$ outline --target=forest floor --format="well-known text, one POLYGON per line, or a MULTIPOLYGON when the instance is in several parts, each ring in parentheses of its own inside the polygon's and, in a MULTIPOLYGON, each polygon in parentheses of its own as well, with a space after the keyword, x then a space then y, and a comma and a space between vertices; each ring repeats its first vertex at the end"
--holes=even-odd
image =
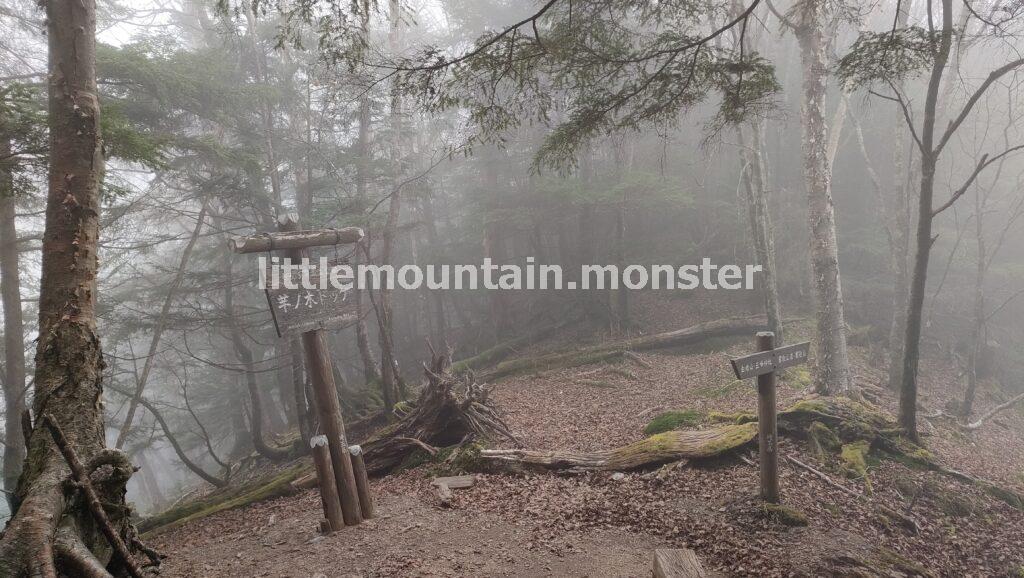
MULTIPOLYGON (((868 494, 862 501, 784 460, 781 466, 782 501, 808 515, 807 527, 790 527, 765 518, 757 506, 757 468, 735 456, 709 464, 668 466, 647 472, 517 476, 479 473, 474 487, 456 491, 450 508, 439 503, 426 465, 374 481, 378 518, 327 536, 315 532, 322 514, 316 490, 219 513, 153 535, 148 539, 167 557, 162 575, 189 577, 254 576, 286 577, 387 576, 650 576, 653 549, 684 546, 695 550, 708 568, 725 575, 774 576, 1024 576, 1024 513, 966 484, 893 461, 870 459, 865 478, 844 478, 835 462, 821 463, 803 442, 785 439, 779 451, 828 473, 833 482, 868 494), (918 523, 916 531, 878 512, 887 507, 918 523)), ((637 440, 652 417, 666 410, 752 411, 757 399, 751 386, 733 379, 725 356, 749 352, 749 342, 710 343, 697 350, 643 354, 650 368, 624 362, 635 379, 594 365, 508 378, 495 384, 493 398, 525 448, 598 450, 637 440)), ((1003 412, 977 432, 965 433, 947 420, 925 426, 925 444, 942 463, 1024 493, 1024 409, 1003 412)), ((930 411, 963 394, 951 362, 930 358, 922 369, 922 405, 930 411)), ((726 316, 696 300, 658 304, 659 317, 646 321, 653 332, 726 316)), ((879 386, 884 382, 883 364, 862 347, 851 350, 858 384, 879 386)), ((795 370, 780 379, 780 408, 810 394, 807 371, 795 370)), ((979 409, 998 403, 991 393, 979 397, 979 409)), ((882 404, 892 412, 897 400, 886 392, 882 404)), ((808 329, 796 326, 788 340, 795 341, 808 329)), ((582 338, 561 336, 564 344, 582 338)))

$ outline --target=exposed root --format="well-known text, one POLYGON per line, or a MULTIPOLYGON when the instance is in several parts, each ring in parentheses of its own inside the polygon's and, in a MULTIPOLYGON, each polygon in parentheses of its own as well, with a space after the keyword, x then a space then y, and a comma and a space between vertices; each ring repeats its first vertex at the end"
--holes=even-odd
POLYGON ((427 382, 413 406, 401 420, 385 429, 363 444, 367 470, 370 474, 381 475, 395 468, 416 449, 423 449, 429 453, 436 453, 436 448, 461 444, 472 438, 492 439, 503 438, 516 442, 516 438, 488 400, 488 389, 476 383, 473 373, 468 371, 454 377, 449 370, 450 360, 449 355, 435 355, 430 366, 424 366, 427 382))

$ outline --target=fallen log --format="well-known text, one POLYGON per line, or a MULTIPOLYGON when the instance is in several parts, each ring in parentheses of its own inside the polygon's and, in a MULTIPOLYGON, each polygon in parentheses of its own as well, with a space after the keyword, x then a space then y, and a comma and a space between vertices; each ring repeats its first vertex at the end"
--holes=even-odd
POLYGON ((635 354, 627 356, 629 352, 653 350, 692 345, 714 338, 746 335, 766 328, 767 322, 763 316, 729 318, 702 323, 678 330, 652 335, 638 337, 617 342, 592 346, 569 352, 558 352, 531 358, 525 358, 503 361, 491 370, 482 374, 481 379, 485 381, 491 381, 514 374, 526 372, 533 372, 579 366, 626 357, 634 361, 638 359, 635 354))
POLYGON ((685 431, 676 430, 662 433, 615 449, 592 452, 544 451, 515 449, 481 450, 480 455, 481 460, 499 465, 533 466, 545 469, 568 469, 624 471, 654 466, 683 459, 695 460, 712 458, 741 448, 753 442, 757 436, 757 423, 746 423, 722 426, 714 429, 685 431))
MULTIPOLYGON (((684 460, 697 461, 730 454, 750 445, 757 439, 756 416, 729 416, 733 423, 706 430, 675 430, 657 434, 621 447, 593 452, 551 451, 520 449, 483 449, 479 456, 481 465, 514 471, 526 469, 559 470, 613 470, 620 471, 654 467, 669 462, 684 460)), ((1015 508, 1024 510, 1024 496, 985 480, 946 467, 938 463, 926 449, 902 437, 898 426, 892 418, 872 406, 844 397, 821 397, 802 400, 778 414, 779 434, 807 440, 810 430, 827 428, 841 445, 867 441, 866 447, 883 452, 898 459, 916 463, 933 471, 972 485, 1015 508)))

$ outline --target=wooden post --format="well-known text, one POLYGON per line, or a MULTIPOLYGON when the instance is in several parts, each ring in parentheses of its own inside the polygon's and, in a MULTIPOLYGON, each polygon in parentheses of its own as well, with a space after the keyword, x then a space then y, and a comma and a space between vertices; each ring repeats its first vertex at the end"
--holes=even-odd
MULTIPOLYGON (((301 332, 301 339, 308 374, 313 387, 313 395, 322 433, 325 438, 335 488, 333 503, 328 490, 324 489, 324 477, 320 477, 321 493, 328 521, 333 527, 332 512, 334 502, 339 502, 344 525, 357 525, 362 521, 362 517, 354 472, 346 438, 344 423, 336 388, 334 374, 326 343, 325 333, 322 328, 301 332)), ((289 260, 299 262, 308 257, 308 248, 358 242, 363 236, 362 230, 357 228, 299 231, 297 218, 286 213, 278 218, 278 232, 228 240, 231 250, 237 253, 267 252, 281 249, 289 260)))
MULTIPOLYGON (((331 464, 345 525, 358 525, 362 520, 353 468, 335 383, 333 370, 326 344, 325 332, 321 329, 302 333, 301 339, 305 356, 306 367, 312 386, 321 430, 327 438, 331 464)), ((298 227, 298 222, 291 215, 283 215, 279 220, 279 229, 283 232, 294 232, 298 227)), ((304 258, 308 258, 308 250, 304 248, 293 248, 286 251, 286 256, 294 262, 300 262, 304 258)))
POLYGON ((306 357, 306 366, 312 382, 321 429, 327 437, 331 460, 336 480, 336 484, 346 525, 357 525, 362 521, 353 468, 350 456, 332 369, 325 342, 323 329, 302 333, 302 342, 306 357))
POLYGON ((324 435, 317 435, 310 438, 310 445, 317 476, 324 513, 328 524, 329 531, 337 531, 342 529, 345 525, 333 468, 330 457, 328 438, 324 435))
MULTIPOLYGON (((779 503, 780 499, 779 490, 777 432, 776 399, 776 374, 774 370, 757 376, 758 390, 759 448, 760 474, 760 493, 763 500, 770 503, 779 503)), ((765 352, 774 350, 774 334, 770 332, 759 332, 756 336, 756 344, 758 352, 765 352)))
POLYGON ((370 491, 369 482, 361 446, 357 445, 349 446, 355 477, 355 481, 362 515, 364 519, 369 519, 375 517, 375 509, 370 491))

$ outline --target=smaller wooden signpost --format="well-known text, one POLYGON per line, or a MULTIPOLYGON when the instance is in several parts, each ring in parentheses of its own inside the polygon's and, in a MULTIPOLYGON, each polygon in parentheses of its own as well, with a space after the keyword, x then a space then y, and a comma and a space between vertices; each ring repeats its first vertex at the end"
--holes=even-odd
MULTIPOLYGON (((307 372, 313 385, 314 401, 323 434, 312 438, 310 442, 318 477, 326 522, 324 529, 336 531, 347 525, 357 525, 365 518, 374 515, 364 474, 359 476, 353 465, 353 456, 348 445, 324 329, 342 326, 350 319, 351 306, 340 292, 319 289, 316 293, 296 289, 267 294, 277 329, 280 336, 301 334, 307 372), (361 502, 371 507, 361 507, 361 502)), ((298 231, 297 219, 290 215, 283 215, 278 222, 279 232, 232 239, 228 243, 233 252, 244 254, 282 250, 285 258, 296 264, 309 257, 308 248, 356 243, 363 237, 363 231, 357 228, 305 231, 298 231)))
POLYGON ((776 399, 776 371, 784 368, 806 363, 808 359, 809 342, 801 343, 774 349, 774 332, 758 332, 756 336, 757 353, 730 360, 735 374, 739 380, 757 377, 758 395, 759 449, 760 473, 760 492, 763 500, 770 503, 780 503, 778 466, 776 399))

